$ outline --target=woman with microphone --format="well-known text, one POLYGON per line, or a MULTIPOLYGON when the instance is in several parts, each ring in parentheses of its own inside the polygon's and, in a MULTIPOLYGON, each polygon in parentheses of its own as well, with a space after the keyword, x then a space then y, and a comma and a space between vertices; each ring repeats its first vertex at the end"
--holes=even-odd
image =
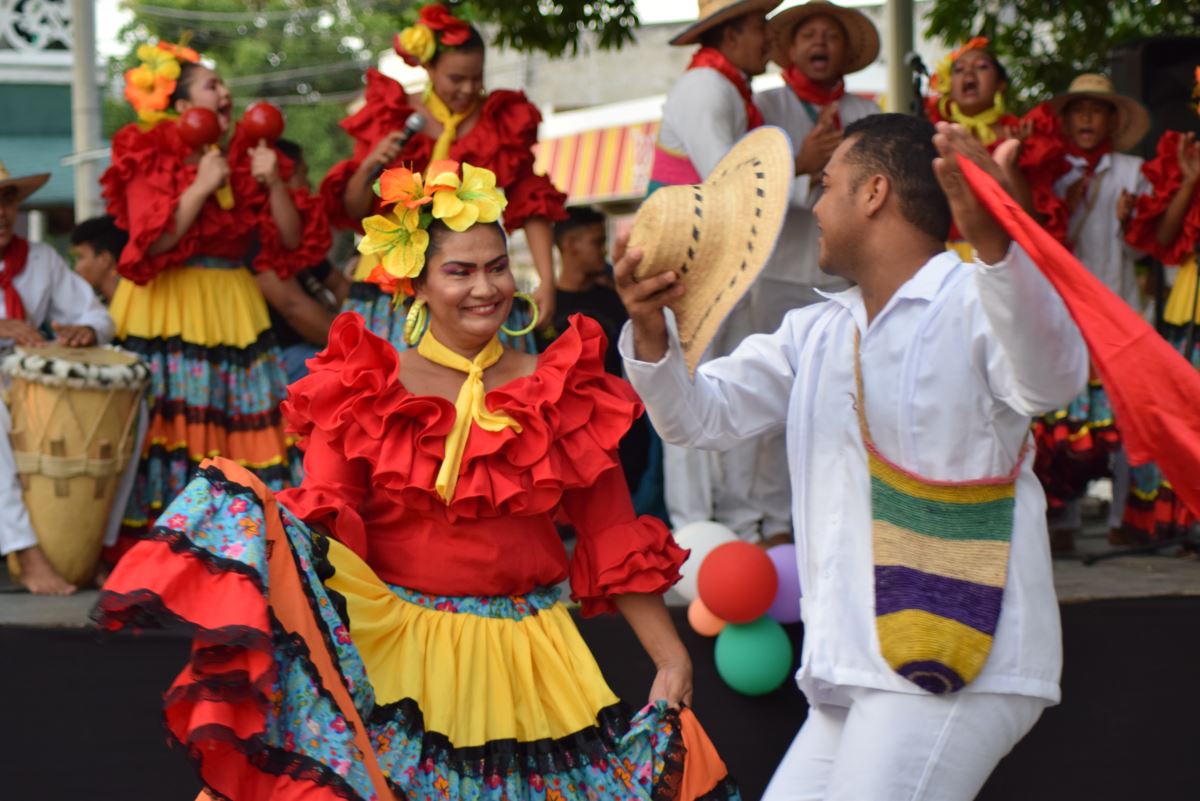
MULTIPOLYGON (((411 65, 425 67, 429 80, 422 95, 408 95, 400 84, 373 68, 368 70, 365 106, 340 124, 355 138, 354 156, 333 166, 320 189, 332 225, 361 231, 361 220, 378 211, 378 201, 371 188, 384 168, 403 166, 422 173, 432 162, 447 159, 474 164, 492 171, 508 200, 503 223, 508 230, 524 229, 540 282, 532 294, 534 308, 517 308, 506 328, 531 331, 536 320, 553 320, 554 302, 552 222, 565 218, 565 197, 546 177, 533 174, 535 144, 541 115, 521 91, 485 91, 483 84, 485 42, 477 29, 452 15, 444 5, 436 2, 422 7, 418 22, 395 36, 395 50, 411 65)), ((360 312, 370 329, 400 350, 408 347, 403 335, 404 317, 393 305, 392 286, 376 269, 379 260, 369 255, 360 260, 345 310, 360 312), (370 281, 373 272, 382 284, 370 281)), ((532 352, 532 336, 506 337, 508 344, 532 352)))

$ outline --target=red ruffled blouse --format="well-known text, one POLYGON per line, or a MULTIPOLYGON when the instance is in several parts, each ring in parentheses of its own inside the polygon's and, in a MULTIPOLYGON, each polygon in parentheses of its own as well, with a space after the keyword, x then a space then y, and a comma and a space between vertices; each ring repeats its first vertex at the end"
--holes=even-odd
POLYGON ((1179 265, 1200 245, 1200 189, 1195 193, 1185 216, 1181 233, 1171 245, 1164 247, 1158 243, 1156 231, 1159 219, 1182 184, 1182 176, 1178 160, 1178 148, 1181 135, 1178 131, 1166 131, 1160 139, 1155 157, 1143 165, 1142 173, 1153 186, 1153 193, 1139 196, 1134 215, 1126 233, 1127 240, 1132 246, 1152 255, 1164 264, 1179 265))
MULTIPOLYGON (((143 285, 168 268, 185 265, 190 258, 206 256, 243 261, 252 255, 252 266, 259 271, 272 270, 284 278, 323 260, 332 240, 320 197, 303 190, 290 191, 303 223, 299 248, 288 251, 281 243, 270 209, 268 190, 251 176, 249 150, 254 144, 236 127, 228 149, 229 180, 236 203, 231 210, 221 209, 214 194, 208 198, 195 222, 175 247, 157 256, 149 253, 150 246, 172 228, 179 198, 195 179, 197 167, 185 161, 194 151, 181 139, 176 122, 165 121, 144 132, 134 123, 120 129, 112 140, 112 164, 100 179, 109 212, 130 236, 118 266, 121 276, 143 285)), ((292 174, 292 161, 279 152, 279 170, 285 180, 292 174)))
POLYGON ((1065 134, 1062 127, 1061 118, 1049 103, 1041 103, 1022 118, 1022 123, 1030 123, 1031 131, 1022 144, 1018 164, 1029 185, 1035 210, 1039 213, 1043 227, 1061 243, 1067 244, 1070 214, 1066 201, 1057 195, 1054 188, 1055 183, 1069 171, 1065 134))
POLYGON ((581 602, 585 616, 613 610, 609 597, 622 593, 662 593, 679 579, 679 567, 687 556, 659 518, 635 515, 617 454, 618 443, 643 408, 629 384, 604 372, 605 336, 596 321, 575 314, 567 331, 540 355, 535 372, 487 392, 487 407, 509 414, 522 428, 490 432, 473 426, 467 442, 454 499, 447 505, 433 487, 456 411, 449 399, 411 394, 400 381, 398 354, 389 343, 369 332, 359 314, 342 314, 332 326, 327 349, 309 363, 310 375, 291 386, 282 410, 291 430, 303 437, 305 477, 302 485, 279 494, 280 501, 302 520, 321 526, 363 558, 384 581, 434 595, 517 595, 570 578, 573 598, 581 602), (570 560, 552 521, 560 509, 572 521, 579 539, 570 560))
MULTIPOLYGON (((535 147, 541 115, 520 91, 496 90, 488 94, 472 127, 452 144, 449 153, 451 159, 488 169, 496 174, 498 187, 504 188, 508 204, 503 217, 509 232, 521 228, 529 218, 543 217, 553 221, 565 218, 566 195, 556 189, 548 177, 533 173, 535 147)), ((342 127, 355 138, 354 156, 333 166, 323 181, 320 190, 328 217, 335 227, 361 230, 361 221, 347 217, 343 204, 343 195, 349 179, 385 135, 402 129, 407 119, 415 110, 401 84, 372 68, 366 74, 365 106, 341 122, 342 127)), ((435 139, 424 133, 418 133, 411 137, 392 165, 424 170, 430 162, 435 139)))

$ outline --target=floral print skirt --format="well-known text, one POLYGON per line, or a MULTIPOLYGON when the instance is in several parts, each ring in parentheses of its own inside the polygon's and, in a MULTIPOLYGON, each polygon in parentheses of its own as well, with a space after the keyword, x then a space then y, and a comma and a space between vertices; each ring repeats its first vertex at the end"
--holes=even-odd
POLYGON ((109 630, 183 620, 194 628, 192 658, 166 695, 165 718, 171 736, 189 752, 211 796, 242 801, 294 799, 348 799, 594 801, 737 799, 736 787, 691 713, 653 704, 632 715, 613 694, 554 589, 540 589, 519 597, 437 597, 383 583, 355 553, 296 519, 252 473, 224 459, 208 463, 160 518, 150 535, 127 554, 107 581, 92 617, 109 630))

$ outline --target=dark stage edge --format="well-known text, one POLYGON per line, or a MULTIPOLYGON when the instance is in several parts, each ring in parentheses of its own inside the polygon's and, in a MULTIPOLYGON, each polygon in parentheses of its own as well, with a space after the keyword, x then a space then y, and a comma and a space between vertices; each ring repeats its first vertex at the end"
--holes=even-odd
MULTIPOLYGON (((1200 598, 1166 598, 1096 601, 1062 606, 1066 655, 1063 704, 1047 711, 1033 731, 998 768, 979 798, 988 801, 1195 801, 1200 798, 1200 777, 1196 770, 1200 728, 1200 626, 1200 598)), ((166 750, 159 697, 183 664, 189 645, 180 635, 153 633, 112 637, 91 630, 0 627, 0 710, 0 797, 7 801, 192 801, 199 786, 183 755, 166 750)), ((775 765, 806 715, 804 699, 791 683, 761 699, 738 696, 724 686, 714 671, 711 642, 688 631, 682 607, 672 611, 694 656, 697 711, 742 787, 746 801, 759 799, 775 765)), ((653 669, 620 618, 581 620, 580 627, 616 693, 638 705, 648 690, 653 669)))

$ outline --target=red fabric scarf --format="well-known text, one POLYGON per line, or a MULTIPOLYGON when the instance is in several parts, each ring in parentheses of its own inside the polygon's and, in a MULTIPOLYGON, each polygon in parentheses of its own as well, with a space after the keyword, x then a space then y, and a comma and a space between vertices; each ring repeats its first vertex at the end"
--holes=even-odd
POLYGON ((4 255, 4 268, 0 275, 0 288, 4 293, 4 298, 6 318, 10 320, 26 320, 26 312, 23 302, 18 292, 13 286, 15 279, 24 271, 29 251, 29 244, 25 239, 14 235, 4 255))
POLYGON ((763 124, 763 118, 761 112, 753 102, 750 84, 745 74, 737 68, 719 51, 713 48, 703 47, 696 52, 688 66, 688 70, 700 68, 710 68, 719 72, 736 87, 744 102, 749 131, 763 124))
POLYGON ((1065 150, 1067 154, 1086 161, 1085 174, 1089 178, 1094 174, 1100 160, 1107 154, 1113 151, 1111 139, 1106 139, 1102 144, 1091 150, 1084 150, 1067 138, 1065 150))
MULTIPOLYGON (((844 81, 839 81, 833 90, 828 90, 809 79, 800 69, 793 65, 787 68, 783 73, 784 80, 800 100, 817 107, 824 107, 844 97, 845 91, 844 81)), ((837 129, 842 129, 840 114, 835 114, 834 118, 837 129)))
POLYGON ((1122 444, 1132 465, 1155 461, 1191 513, 1200 515, 1200 410, 1195 401, 1200 395, 1200 373, 1143 319, 1140 314, 1110 290, 1013 201, 988 174, 968 160, 958 158, 968 185, 988 210, 1026 252, 1058 292, 1087 342, 1089 353, 1100 374, 1120 426, 1122 444))

